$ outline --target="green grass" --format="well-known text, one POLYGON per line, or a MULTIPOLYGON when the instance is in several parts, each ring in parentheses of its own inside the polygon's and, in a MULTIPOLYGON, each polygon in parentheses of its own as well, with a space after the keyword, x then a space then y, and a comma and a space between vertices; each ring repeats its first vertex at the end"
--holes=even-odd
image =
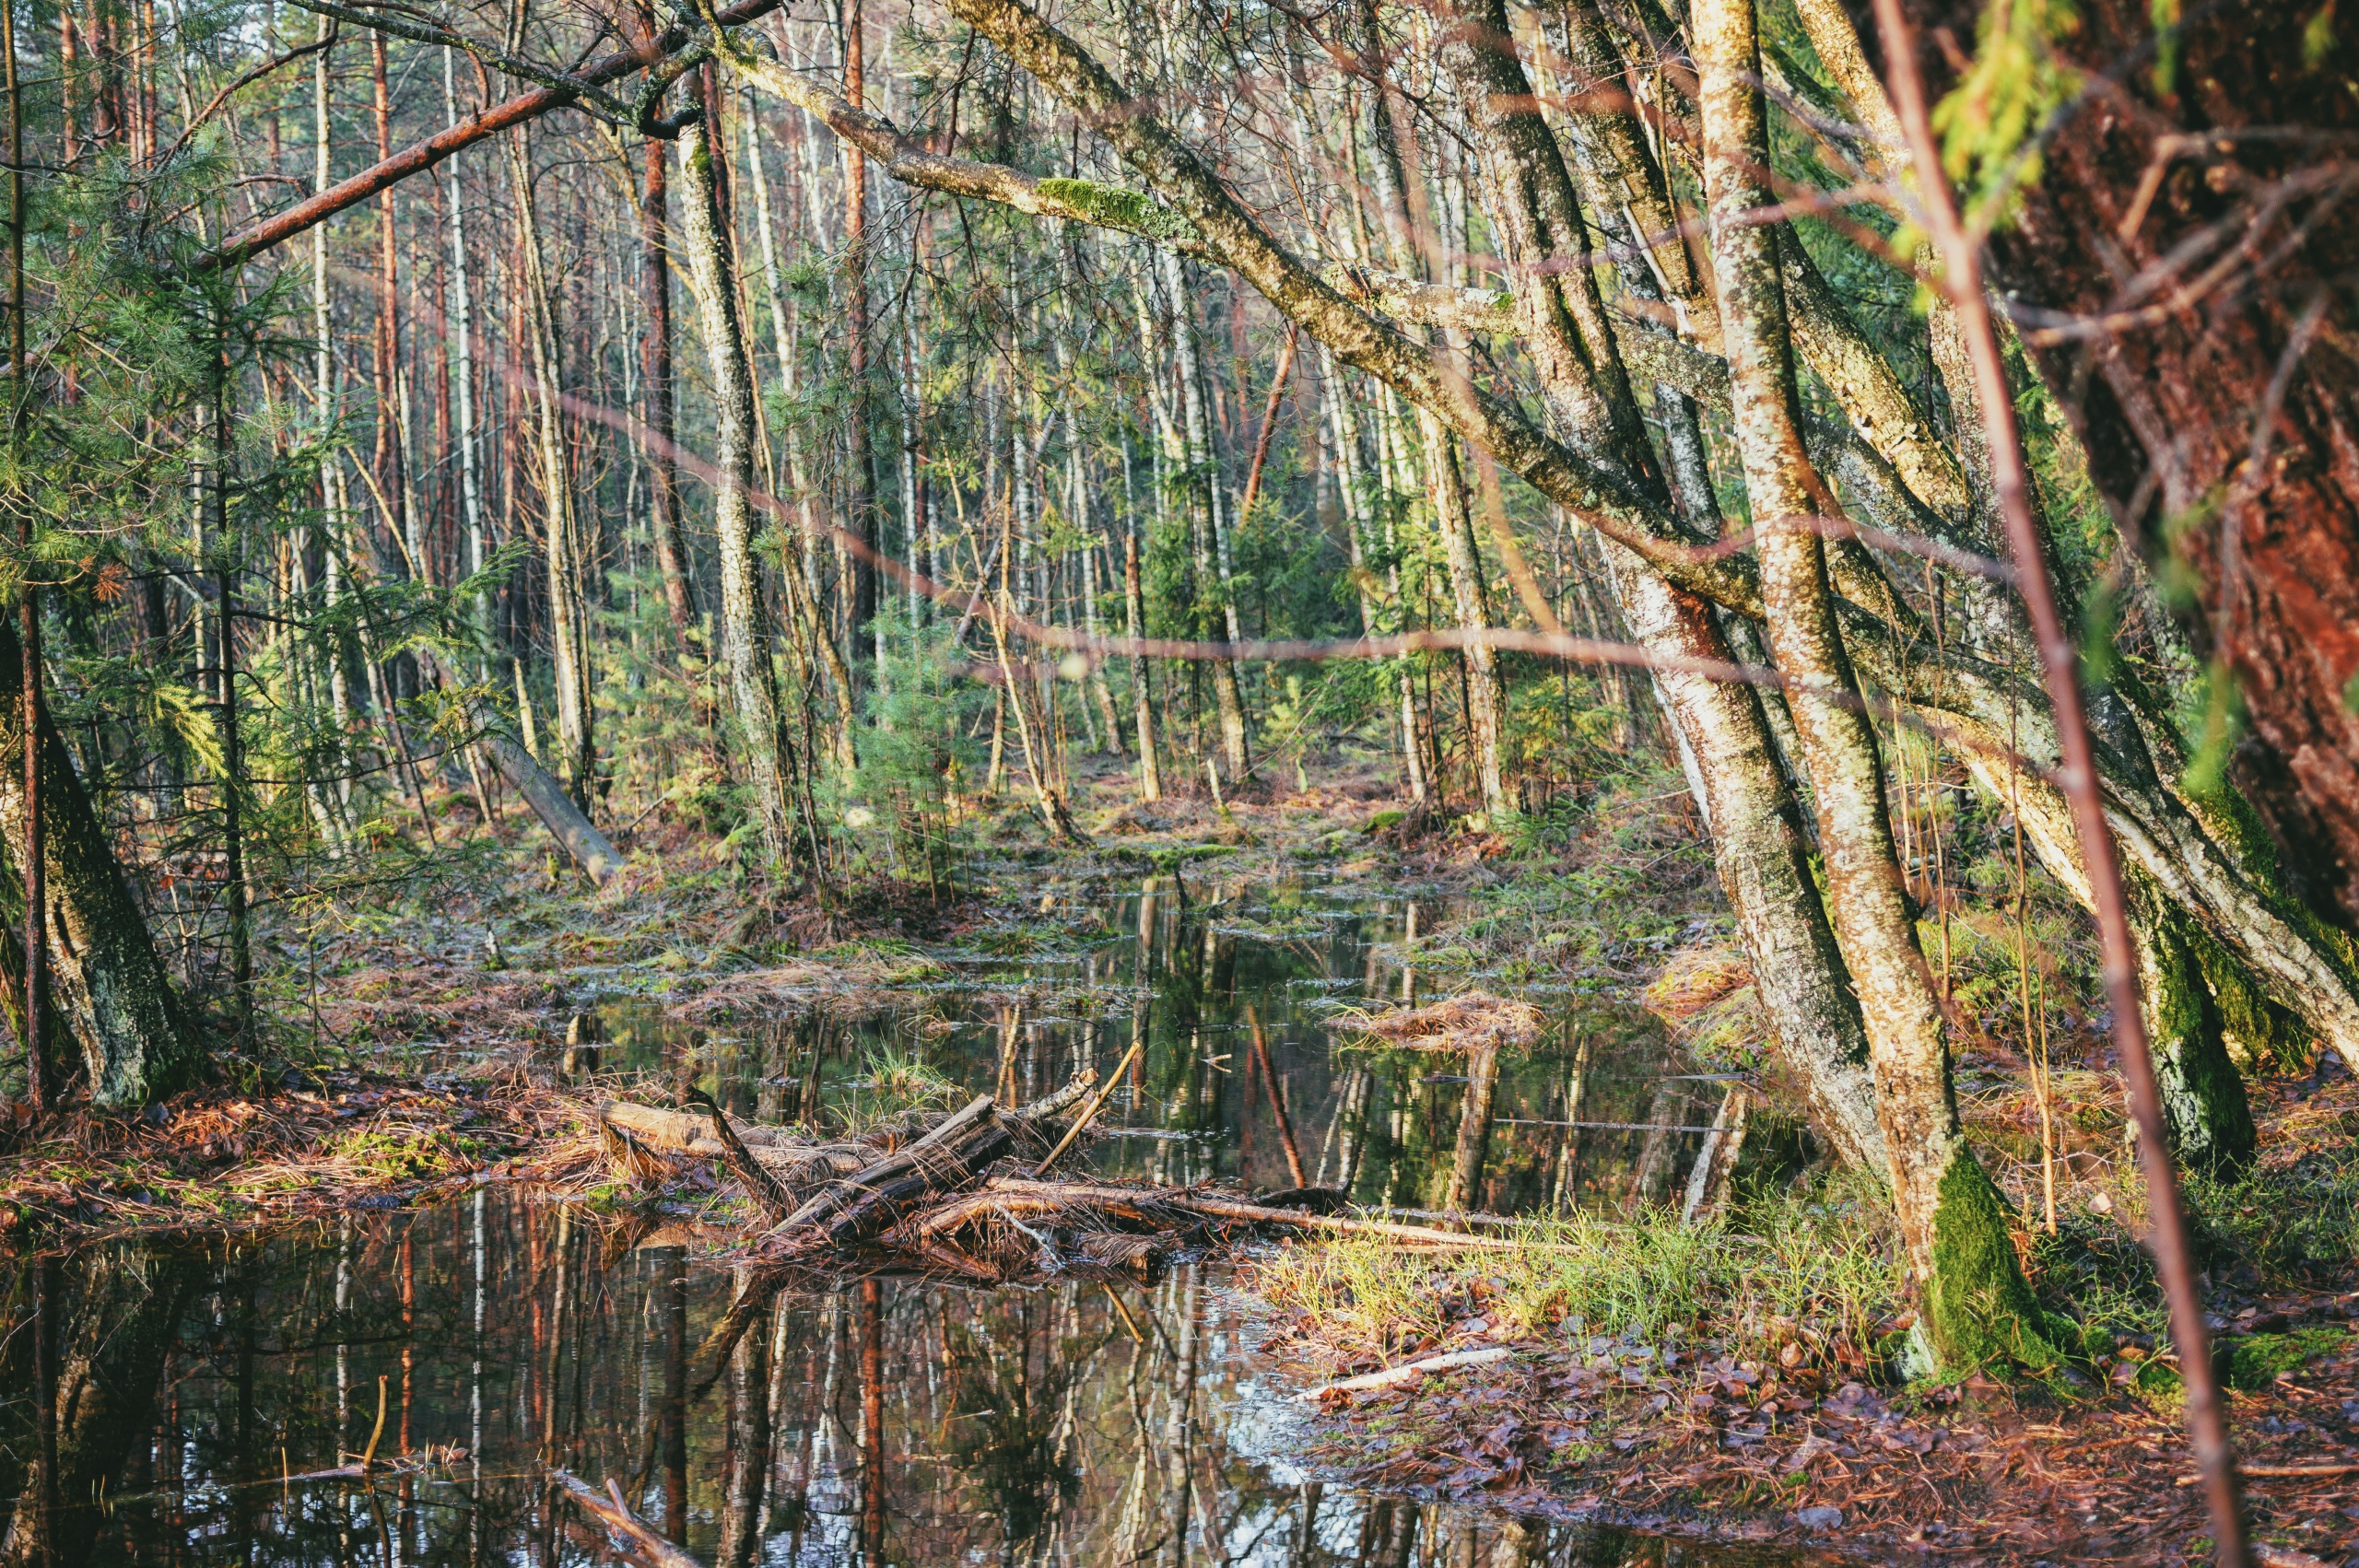
POLYGON ((1517 1250, 1434 1254, 1372 1237, 1348 1237, 1294 1247, 1255 1268, 1252 1286, 1273 1304, 1296 1312, 1309 1331, 1348 1348, 1384 1355, 1438 1334, 1476 1309, 1525 1337, 1559 1333, 1709 1337, 1735 1354, 1765 1353, 1795 1338, 1838 1361, 1865 1365, 1877 1331, 1900 1307, 1888 1230, 1875 1205, 1823 1191, 1812 1202, 1780 1195, 1758 1199, 1732 1220, 1688 1227, 1669 1212, 1653 1211, 1626 1225, 1579 1215, 1532 1222, 1508 1232, 1517 1250))
POLYGON ((2207 1260, 2237 1259, 2274 1281, 2318 1282, 2341 1275, 2359 1262, 2359 1147, 2346 1137, 2314 1151, 2289 1166, 2255 1170, 2230 1178, 2190 1173, 2185 1182, 2187 1205, 2207 1260))

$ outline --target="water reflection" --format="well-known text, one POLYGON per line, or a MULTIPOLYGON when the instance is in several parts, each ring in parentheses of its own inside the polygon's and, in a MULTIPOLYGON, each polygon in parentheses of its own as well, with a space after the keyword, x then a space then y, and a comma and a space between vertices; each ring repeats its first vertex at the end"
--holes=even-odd
MULTIPOLYGON (((1159 1563, 1512 1565, 1697 1562, 1690 1549, 1605 1532, 1521 1525, 1328 1485, 1295 1467, 1302 1417, 1256 1358, 1250 1306, 1199 1264, 1121 1284, 1068 1280, 995 1291, 886 1279, 745 1303, 742 1336, 709 1344, 747 1281, 692 1258, 682 1233, 631 1234, 491 1187, 457 1204, 259 1236, 99 1246, 67 1256, 5 1258, 6 1337, 0 1344, 0 1563, 568 1563, 608 1560, 610 1544, 549 1480, 552 1466, 620 1492, 662 1535, 718 1564, 1159 1563), (377 1463, 363 1476, 321 1475, 367 1456, 377 1463)), ((1367 1203, 1508 1211, 1661 1198, 1678 1190, 1728 1086, 1691 1073, 1643 1011, 1567 996, 1552 1036, 1531 1051, 1457 1057, 1336 1049, 1336 1009, 1418 994, 1415 906, 1335 907, 1297 890, 1199 889, 1188 902, 1151 890, 1086 927, 1113 935, 977 960, 927 1008, 852 1024, 824 1016, 684 1024, 660 1005, 577 989, 566 1070, 663 1096, 696 1082, 743 1115, 830 1125, 863 1115, 896 1073, 1030 1099, 1143 1042, 1091 1158, 1098 1169, 1174 1184, 1220 1179, 1263 1190, 1326 1184, 1367 1203)))
POLYGON ((1631 1003, 1557 992, 1551 1035, 1531 1050, 1466 1057, 1337 1048, 1336 1015, 1432 991, 1415 966, 1415 904, 1332 905, 1311 889, 1203 889, 1183 905, 1164 884, 1082 926, 1105 934, 1086 948, 966 965, 925 1006, 850 1022, 817 1012, 789 1020, 687 1022, 656 1000, 612 994, 592 1004, 610 1041, 602 1059, 607 1079, 663 1094, 696 1081, 734 1111, 765 1120, 854 1120, 879 1098, 879 1063, 896 1074, 916 1065, 965 1090, 1021 1101, 1050 1091, 1083 1066, 1109 1071, 1137 1037, 1146 1046, 1107 1117, 1117 1136, 1093 1156, 1097 1169, 1175 1183, 1219 1178, 1265 1191, 1311 1185, 1338 1186, 1362 1203, 1507 1212, 1673 1199, 1728 1086, 1691 1075, 1654 1016, 1631 1003))
POLYGON ((604 1561, 604 1537, 551 1487, 546 1465, 618 1487, 648 1523, 708 1563, 947 1563, 1563 1564, 1696 1560, 1690 1551, 1606 1532, 1522 1525, 1322 1484, 1286 1463, 1300 1421, 1257 1357, 1249 1308, 1206 1269, 1184 1266, 1152 1286, 1079 1282, 985 1292, 867 1280, 832 1293, 780 1295, 717 1365, 703 1348, 738 1282, 662 1240, 611 1256, 607 1235, 577 1216, 493 1188, 437 1210, 196 1246, 121 1244, 10 1266, 6 1401, 0 1409, 0 1486, 12 1513, 0 1559, 11 1562, 445 1564, 604 1561), (55 1405, 32 1395, 42 1321, 55 1328, 55 1405), (316 1475, 365 1450, 374 1432, 379 1471, 366 1480, 316 1475), (55 1462, 44 1468, 43 1415, 53 1408, 55 1462))

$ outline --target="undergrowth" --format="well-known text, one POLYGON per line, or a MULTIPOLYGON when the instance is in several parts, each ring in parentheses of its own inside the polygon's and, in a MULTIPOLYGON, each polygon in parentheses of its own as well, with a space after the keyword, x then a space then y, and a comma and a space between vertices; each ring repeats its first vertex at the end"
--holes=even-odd
POLYGON ((1506 1232, 1515 1248, 1433 1255, 1375 1238, 1347 1237, 1296 1246, 1255 1265, 1252 1288, 1294 1316, 1296 1331, 1349 1361, 1385 1360, 1442 1338, 1472 1305, 1510 1337, 1609 1335, 1634 1340, 1710 1339, 1730 1353, 1768 1359, 1790 1343, 1803 1347, 1786 1365, 1808 1362, 1852 1376, 1873 1365, 1877 1338, 1900 1309, 1889 1223, 1879 1206, 1831 1183, 1805 1194, 1763 1194, 1729 1218, 1690 1226, 1670 1211, 1649 1210, 1629 1223, 1609 1223, 1581 1213, 1535 1221, 1506 1232))

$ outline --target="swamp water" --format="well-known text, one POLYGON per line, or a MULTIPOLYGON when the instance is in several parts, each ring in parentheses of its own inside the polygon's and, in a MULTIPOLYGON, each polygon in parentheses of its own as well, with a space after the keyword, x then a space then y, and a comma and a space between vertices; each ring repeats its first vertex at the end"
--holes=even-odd
MULTIPOLYGON (((440 1206, 225 1238, 104 1243, 68 1255, 6 1259, 7 1340, 0 1349, 0 1486, 14 1515, 0 1562, 423 1564, 616 1561, 603 1532, 548 1483, 548 1465, 618 1489, 640 1515, 707 1563, 1449 1564, 1735 1562, 1734 1555, 1602 1528, 1525 1523, 1322 1483, 1295 1460, 1309 1435, 1291 1383, 1259 1357, 1256 1307, 1214 1266, 1182 1263, 1150 1281, 1058 1279, 997 1290, 888 1278, 778 1296, 720 1363, 704 1343, 727 1309, 734 1280, 663 1229, 632 1237, 581 1212, 490 1184, 440 1206), (34 1350, 46 1322, 58 1379, 56 1498, 44 1533, 29 1488, 40 1445, 34 1350), (374 1445, 371 1479, 316 1476, 374 1445)), ((1417 990, 1406 906, 1325 907, 1316 895, 1235 891, 1224 901, 1131 898, 1107 918, 1077 910, 1057 952, 978 957, 928 1011, 856 1025, 813 1020, 681 1029, 649 1003, 609 998, 604 1071, 653 1098, 669 1082, 698 1081, 745 1113, 847 1112, 923 1074, 1027 1098, 1146 1042, 1091 1161, 1101 1171, 1273 1188, 1321 1182, 1408 1209, 1442 1202, 1454 1182, 1485 1209, 1623 1205, 1636 1189, 1672 1197, 1696 1144, 1722 1085, 1685 1077, 1642 1013, 1565 996, 1552 1037, 1499 1063, 1487 1121, 1468 1118, 1464 1058, 1338 1049, 1326 1025, 1339 1011, 1417 990)))

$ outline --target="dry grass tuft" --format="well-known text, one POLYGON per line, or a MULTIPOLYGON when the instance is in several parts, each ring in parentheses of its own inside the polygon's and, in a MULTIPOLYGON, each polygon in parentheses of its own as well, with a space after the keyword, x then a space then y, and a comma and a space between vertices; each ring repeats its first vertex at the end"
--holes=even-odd
POLYGON ((1480 990, 1469 990, 1425 1006, 1378 1013, 1349 1012, 1338 1015, 1332 1026, 1348 1033, 1372 1036, 1398 1048, 1437 1053, 1461 1052, 1527 1046, 1544 1032, 1547 1018, 1536 1005, 1480 990))
POLYGON ((1673 954, 1658 977, 1646 988, 1642 998, 1647 1008, 1676 1030, 1754 983, 1753 973, 1741 947, 1731 945, 1689 946, 1673 954))

